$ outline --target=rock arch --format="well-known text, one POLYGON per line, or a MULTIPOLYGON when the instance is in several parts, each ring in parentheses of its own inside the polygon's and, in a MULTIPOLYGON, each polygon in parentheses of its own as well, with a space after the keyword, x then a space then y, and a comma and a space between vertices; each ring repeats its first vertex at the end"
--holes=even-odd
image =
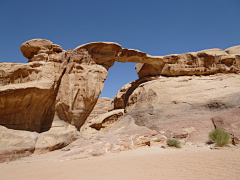
POLYGON ((42 39, 33 39, 22 44, 21 49, 23 56, 29 59, 27 64, 15 63, 1 63, 0 66, 1 77, 0 82, 0 124, 10 128, 41 132, 47 130, 53 126, 65 126, 68 124, 72 124, 79 130, 94 107, 100 94, 103 90, 104 82, 108 74, 108 69, 113 66, 115 61, 122 62, 137 62, 136 69, 139 78, 143 78, 147 76, 154 76, 159 75, 170 76, 193 75, 205 75, 219 73, 239 73, 240 67, 240 46, 231 47, 225 50, 217 49, 213 49, 181 54, 176 54, 165 56, 152 56, 137 50, 122 48, 119 44, 110 42, 100 42, 90 43, 79 46, 73 50, 64 51, 59 45, 54 44, 50 41, 42 39), (17 72, 25 72, 20 76, 17 72), (22 81, 16 81, 19 77, 22 81))

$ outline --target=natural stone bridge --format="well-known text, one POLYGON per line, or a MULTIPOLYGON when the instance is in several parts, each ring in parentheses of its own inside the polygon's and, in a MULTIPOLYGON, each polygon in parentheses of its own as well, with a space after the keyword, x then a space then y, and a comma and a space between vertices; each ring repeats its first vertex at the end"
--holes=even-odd
POLYGON ((137 62, 136 68, 139 78, 159 75, 170 76, 193 75, 208 75, 218 73, 239 73, 240 67, 240 46, 231 47, 225 50, 217 49, 212 49, 182 54, 176 54, 165 56, 151 56, 141 51, 130 49, 124 49, 118 43, 102 42, 90 43, 79 46, 73 50, 62 50, 61 46, 54 44, 50 41, 42 39, 34 39, 21 44, 21 50, 24 56, 28 59, 28 63, 0 63, 0 124, 9 128, 41 132, 48 130, 53 126, 65 126, 69 124, 76 126, 78 131, 83 124, 95 105, 104 85, 104 82, 108 74, 108 69, 113 66, 115 61, 122 62, 137 62))

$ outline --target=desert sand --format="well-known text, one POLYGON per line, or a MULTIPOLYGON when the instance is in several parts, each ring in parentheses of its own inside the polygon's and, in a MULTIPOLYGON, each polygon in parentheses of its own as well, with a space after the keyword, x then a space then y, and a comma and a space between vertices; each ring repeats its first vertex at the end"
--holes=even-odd
POLYGON ((60 150, 40 155, 34 155, 7 163, 0 164, 0 179, 3 180, 28 180, 32 179, 41 180, 46 180, 59 179, 57 180, 69 179, 73 180, 78 179, 84 180, 99 179, 150 179, 201 179, 222 179, 235 180, 240 179, 240 147, 228 147, 221 149, 216 149, 212 150, 207 146, 198 147, 195 145, 184 145, 181 149, 169 148, 164 149, 157 146, 149 147, 143 147, 133 150, 116 153, 110 153, 99 157, 79 158, 63 157, 64 152, 60 150))

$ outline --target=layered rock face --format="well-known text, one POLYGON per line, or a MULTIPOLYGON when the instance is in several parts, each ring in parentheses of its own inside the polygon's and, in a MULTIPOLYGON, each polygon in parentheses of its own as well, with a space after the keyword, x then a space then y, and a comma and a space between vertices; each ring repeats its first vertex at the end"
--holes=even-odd
POLYGON ((56 112, 55 116, 54 121, 60 120, 76 126, 78 130, 85 121, 91 112, 97 101, 99 96, 102 91, 104 84, 104 82, 108 74, 107 70, 102 66, 95 63, 87 52, 81 50, 74 50, 70 56, 70 60, 67 66, 65 74, 63 75, 61 83, 56 101, 56 112))
POLYGON ((1 77, 0 82, 0 99, 1 103, 0 108, 0 124, 13 129, 26 130, 40 132, 48 129, 51 127, 55 106, 55 101, 61 79, 67 64, 66 54, 61 50, 60 46, 54 45, 49 41, 45 40, 33 40, 23 44, 21 47, 22 52, 25 57, 29 58, 29 62, 27 64, 13 63, 0 63, 0 73, 1 77), (53 47, 58 47, 57 49, 53 47))
POLYGON ((158 75, 172 76, 189 75, 209 75, 219 73, 238 73, 240 68, 240 46, 237 46, 226 49, 225 51, 220 49, 210 49, 201 51, 182 54, 176 54, 164 56, 159 58, 159 62, 155 64, 151 63, 141 63, 137 64, 135 68, 138 74, 139 78, 147 76, 158 75))
POLYGON ((208 139, 208 133, 215 128, 222 128, 226 130, 240 141, 239 131, 240 121, 240 87, 239 83, 240 77, 238 74, 215 74, 217 75, 197 77, 199 76, 167 77, 158 76, 145 78, 145 81, 135 81, 124 86, 117 94, 114 98, 110 110, 115 109, 125 109, 125 113, 124 116, 131 116, 136 124, 139 126, 144 126, 157 131, 169 138, 187 138, 186 140, 190 142, 196 142, 205 143, 208 139))
POLYGON ((111 58, 116 55, 116 51, 122 47, 115 43, 93 43, 80 46, 73 50, 63 51, 61 47, 52 43, 51 41, 40 39, 33 39, 22 44, 21 49, 24 56, 29 59, 27 64, 13 63, 0 63, 1 81, 1 95, 0 124, 13 129, 26 130, 40 132, 50 129, 53 121, 56 127, 63 127, 68 124, 72 124, 78 128, 83 124, 91 112, 98 99, 98 97, 103 88, 105 80, 108 74, 107 69, 113 65, 115 61, 111 58))
POLYGON ((0 140, 0 162, 12 160, 29 155, 37 151, 40 152, 54 150, 65 146, 77 138, 77 131, 75 127, 70 125, 65 125, 65 127, 56 127, 53 121, 55 110, 55 103, 62 77, 65 73, 68 62, 68 52, 62 51, 62 48, 58 45, 54 45, 51 41, 35 39, 22 44, 21 49, 23 55, 29 59, 28 64, 14 63, 0 63, 1 80, 0 93, 0 126, 0 140), (38 134, 45 131, 48 132, 38 134))

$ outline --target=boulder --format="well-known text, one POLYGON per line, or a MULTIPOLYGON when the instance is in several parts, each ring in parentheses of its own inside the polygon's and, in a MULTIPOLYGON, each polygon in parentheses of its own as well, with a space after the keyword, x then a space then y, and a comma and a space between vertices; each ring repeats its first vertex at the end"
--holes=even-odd
POLYGON ((67 151, 63 157, 68 159, 72 159, 87 158, 93 156, 100 156, 104 155, 109 152, 113 153, 117 153, 119 152, 137 148, 142 146, 146 146, 157 145, 165 144, 166 140, 166 137, 160 134, 156 131, 143 126, 137 126, 131 116, 125 116, 124 118, 120 117, 118 121, 117 121, 109 128, 107 132, 101 135, 97 135, 92 137, 78 139, 69 145, 64 148, 63 151, 67 151))
POLYGON ((11 161, 19 158, 24 157, 31 155, 34 151, 35 149, 35 145, 38 137, 38 133, 34 132, 22 131, 14 130, 6 128, 7 127, 0 126, 0 162, 11 161))
POLYGON ((115 109, 123 109, 125 108, 128 101, 129 97, 136 88, 141 84, 145 82, 146 82, 158 79, 159 78, 153 77, 148 77, 148 76, 131 82, 125 85, 118 91, 116 95, 113 99, 110 106, 109 107, 108 111, 111 111, 115 109))
POLYGON ((53 126, 50 130, 39 134, 35 147, 35 153, 38 154, 44 153, 58 149, 60 149, 66 146, 77 139, 79 137, 80 137, 76 127, 72 126, 73 125, 59 126, 54 126, 54 123, 53 126))
POLYGON ((27 59, 31 59, 32 58, 40 52, 38 51, 40 51, 48 53, 46 54, 51 53, 53 43, 51 41, 43 39, 33 39, 28 41, 27 41, 22 44, 20 49, 23 54, 23 56, 27 58, 27 59))
POLYGON ((100 115, 88 121, 81 127, 80 132, 83 137, 90 137, 100 135, 106 133, 111 126, 124 114, 124 110, 122 109, 118 109, 100 115))
POLYGON ((74 126, 71 125, 59 126, 59 124, 54 123, 51 129, 48 131, 41 133, 9 129, 3 126, 0 126, 0 162, 6 162, 15 160, 24 157, 28 156, 34 153, 38 154, 47 152, 62 148, 66 146, 75 140, 80 137, 79 133, 74 126))

